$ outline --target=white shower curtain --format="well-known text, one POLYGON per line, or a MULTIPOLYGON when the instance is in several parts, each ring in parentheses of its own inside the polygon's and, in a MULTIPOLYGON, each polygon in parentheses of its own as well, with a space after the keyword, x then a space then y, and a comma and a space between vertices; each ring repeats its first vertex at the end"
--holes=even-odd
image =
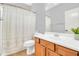
POLYGON ((24 9, 12 6, 3 4, 3 55, 8 54, 14 53, 20 50, 24 49, 23 45, 25 41, 32 39, 33 34, 35 31, 35 14, 33 12, 25 10, 24 9))
POLYGON ((0 3, 0 56, 2 52, 2 21, 3 23, 2 18, 2 9, 3 11, 2 6, 0 3))

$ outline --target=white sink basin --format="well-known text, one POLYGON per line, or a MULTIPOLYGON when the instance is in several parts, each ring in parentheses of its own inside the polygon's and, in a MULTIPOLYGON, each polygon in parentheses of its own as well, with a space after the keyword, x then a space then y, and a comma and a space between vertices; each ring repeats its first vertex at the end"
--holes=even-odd
POLYGON ((62 43, 65 42, 66 43, 71 41, 72 40, 74 39, 72 37, 62 36, 61 36, 57 34, 53 35, 45 34, 44 36, 47 38, 54 40, 55 40, 62 43))
POLYGON ((58 37, 57 36, 45 34, 44 36, 47 38, 54 39, 58 39, 58 37))

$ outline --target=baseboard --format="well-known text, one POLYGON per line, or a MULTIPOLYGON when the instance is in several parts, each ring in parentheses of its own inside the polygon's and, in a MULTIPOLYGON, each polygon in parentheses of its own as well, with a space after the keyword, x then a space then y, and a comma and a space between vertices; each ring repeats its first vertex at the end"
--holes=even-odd
POLYGON ((2 56, 9 56, 10 55, 18 52, 24 50, 24 48, 17 48, 19 49, 14 49, 16 50, 9 52, 11 53, 3 53, 2 56))

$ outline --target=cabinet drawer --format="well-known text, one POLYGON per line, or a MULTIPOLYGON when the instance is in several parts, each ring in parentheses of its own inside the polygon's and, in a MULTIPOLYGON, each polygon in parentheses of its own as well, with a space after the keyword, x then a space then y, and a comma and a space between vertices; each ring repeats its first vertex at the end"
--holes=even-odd
POLYGON ((57 45, 56 46, 56 52, 61 55, 64 56, 77 56, 77 52, 67 48, 57 45))
POLYGON ((47 48, 48 48, 53 51, 55 51, 55 44, 50 42, 47 42, 47 48))
POLYGON ((47 45, 47 41, 45 40, 40 39, 40 44, 46 47, 47 45))
POLYGON ((49 49, 47 49, 47 51, 46 55, 49 56, 61 56, 59 55, 58 54, 54 52, 49 49))

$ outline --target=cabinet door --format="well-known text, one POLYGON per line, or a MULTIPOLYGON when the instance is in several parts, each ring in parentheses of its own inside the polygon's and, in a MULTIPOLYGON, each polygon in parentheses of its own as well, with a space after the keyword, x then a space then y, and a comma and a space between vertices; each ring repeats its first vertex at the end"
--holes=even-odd
POLYGON ((49 49, 46 49, 46 55, 49 56, 60 56, 58 54, 54 52, 49 49))
POLYGON ((36 43, 35 48, 35 55, 38 56, 45 56, 45 47, 44 47, 38 43, 36 43))
POLYGON ((39 43, 35 43, 35 54, 36 56, 40 56, 41 54, 40 50, 41 50, 40 44, 39 43))
POLYGON ((44 46, 41 45, 40 48, 41 46, 41 56, 45 56, 46 55, 46 51, 44 46))

